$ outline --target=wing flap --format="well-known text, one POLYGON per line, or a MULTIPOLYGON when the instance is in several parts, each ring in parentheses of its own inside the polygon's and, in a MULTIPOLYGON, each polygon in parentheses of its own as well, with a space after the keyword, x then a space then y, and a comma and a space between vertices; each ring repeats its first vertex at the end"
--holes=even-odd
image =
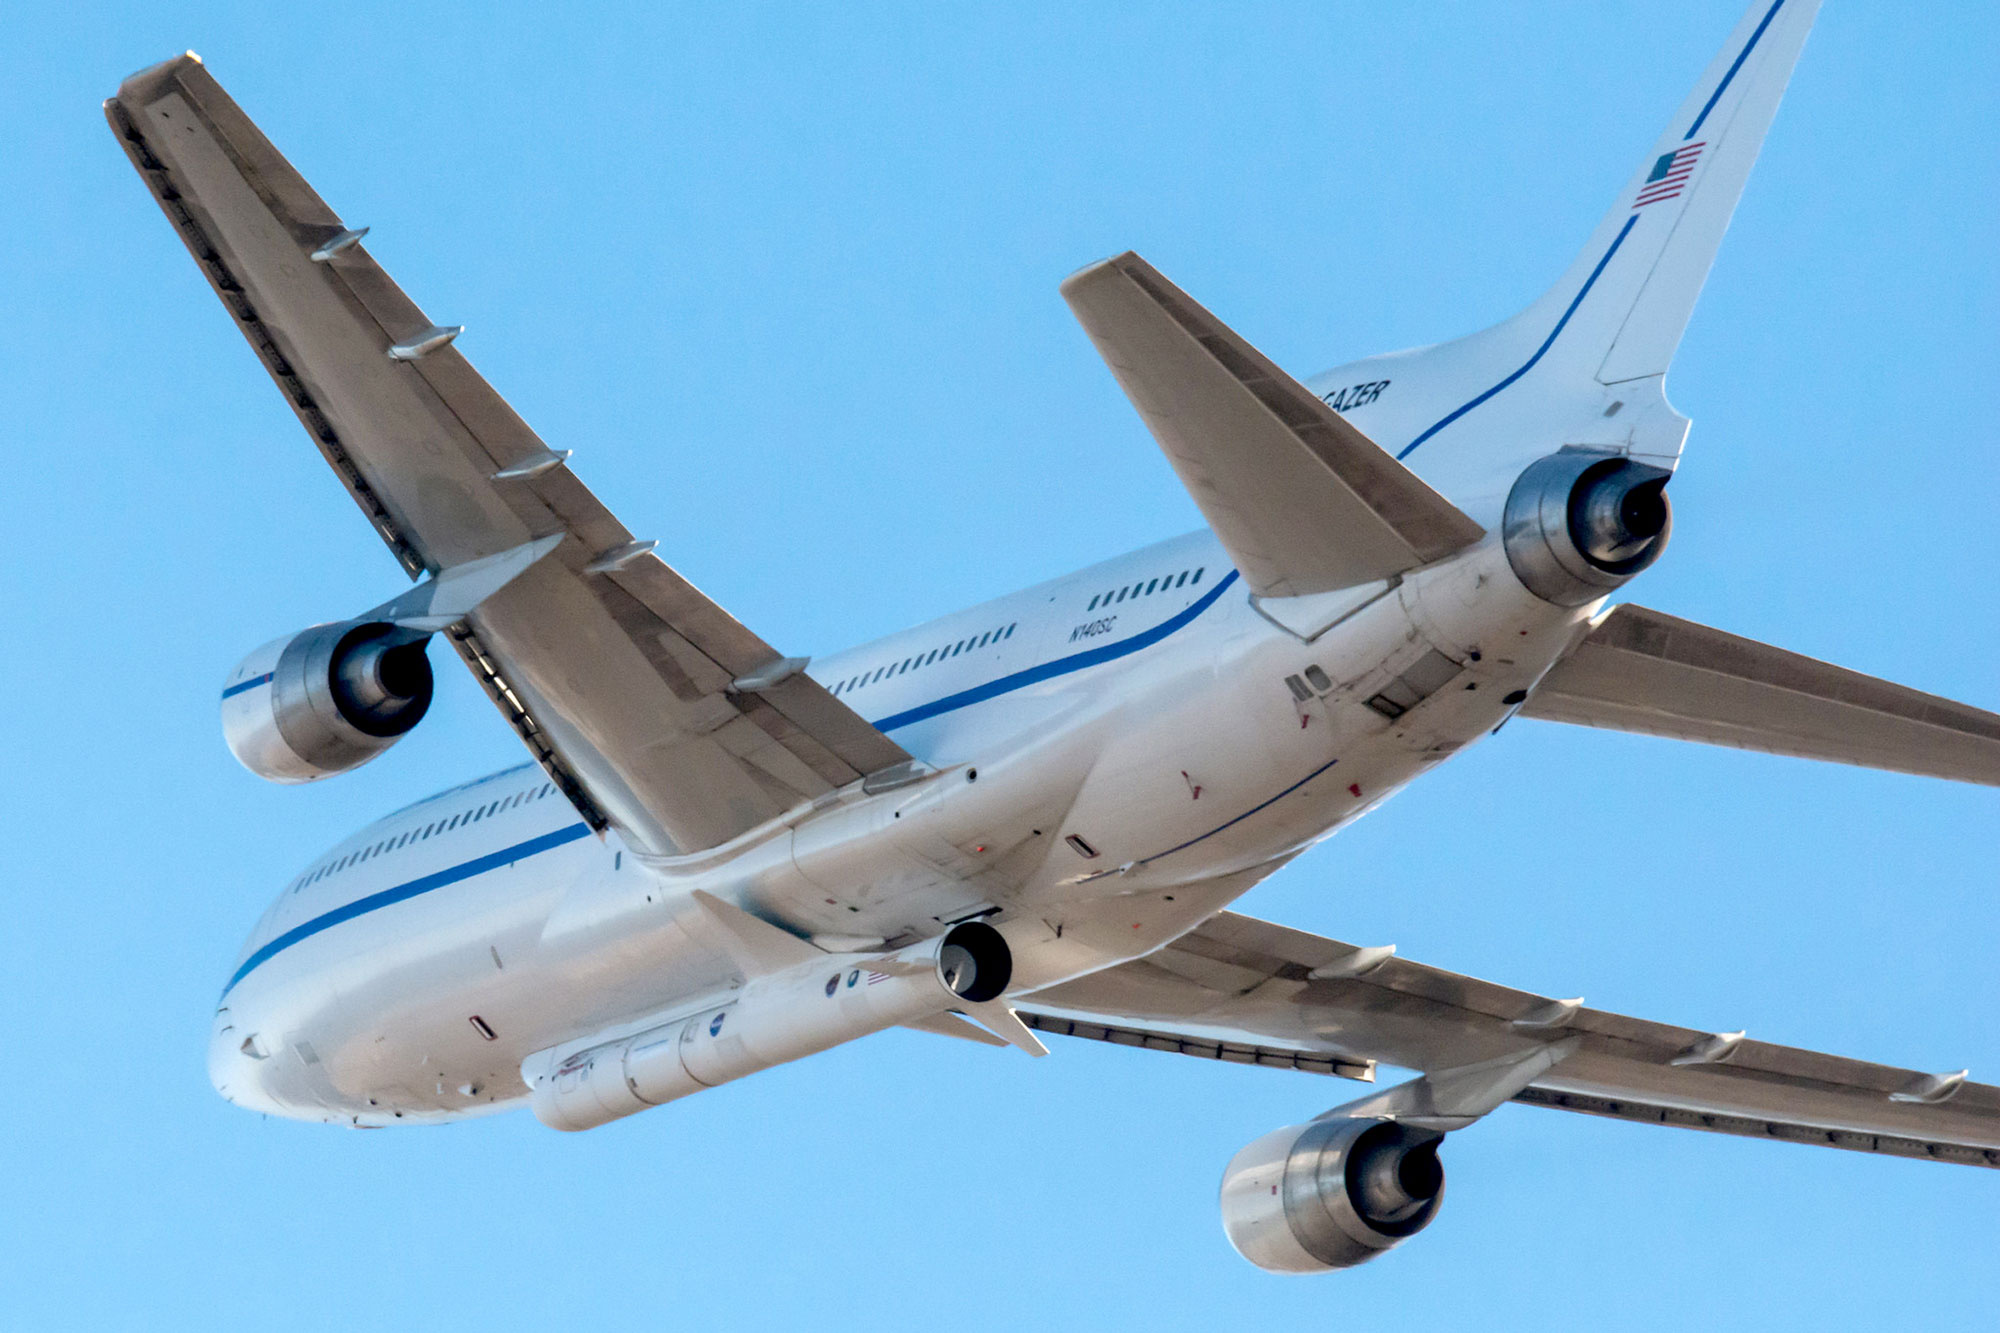
POLYGON ((346 227, 191 54, 133 76, 105 108, 121 145, 334 471, 411 576, 465 563, 551 534, 565 538, 557 550, 446 635, 522 739, 595 827, 617 824, 637 847, 664 852, 697 850, 910 756, 802 673, 760 693, 737 693, 731 684, 781 656, 651 553, 596 565, 602 556, 634 545, 634 535, 564 466, 531 469, 509 479, 494 474, 552 455, 545 444, 447 340, 411 360, 391 360, 390 347, 423 337, 435 325, 357 242, 346 227))
POLYGON ((2000 786, 2000 716, 1636 605, 1622 604, 1603 614, 1577 649, 1544 677, 1521 711, 1525 716, 2000 786))
POLYGON ((1480 539, 1484 530, 1134 253, 1127 253, 1074 274, 1062 284, 1062 293, 1254 592, 1263 596, 1295 596, 1370 583, 1443 558, 1480 539))
POLYGON ((1128 1042, 1163 1049, 1176 1040, 1274 1046, 1354 1062, 1377 1061, 1431 1073, 1524 1054, 1537 1046, 1577 1037, 1577 1049, 1514 1099, 1527 1103, 1691 1128, 2000 1167, 2000 1088, 1822 1053, 1666 1024, 1578 1006, 1553 1027, 1538 1024, 1551 1010, 1549 998, 1394 957, 1357 976, 1312 976, 1356 954, 1353 946, 1226 911, 1155 955, 1038 992, 1025 1002, 1045 1018, 1119 1025, 1148 1032, 1158 1043, 1128 1042), (1221 987, 1192 981, 1175 956, 1235 969, 1221 987))

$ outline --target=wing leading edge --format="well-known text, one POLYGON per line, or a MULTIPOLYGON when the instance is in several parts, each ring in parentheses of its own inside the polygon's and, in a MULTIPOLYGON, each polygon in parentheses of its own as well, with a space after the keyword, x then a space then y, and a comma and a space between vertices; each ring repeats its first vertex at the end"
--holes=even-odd
POLYGON ((327 461, 410 576, 439 571, 560 533, 561 545, 446 634, 521 738, 594 825, 616 824, 636 846, 662 853, 703 849, 868 774, 909 762, 908 755, 659 559, 588 490, 451 344, 457 329, 437 326, 396 285, 342 222, 190 53, 131 77, 105 109, 123 149, 327 461))
MULTIPOLYGON (((1966 1082, 1962 1073, 1937 1075, 1638 1019, 1519 991, 1226 911, 1156 954, 1025 997, 1024 1008, 1042 1030, 1062 1031, 1061 1022, 1106 1023, 1139 1034, 1121 1044, 1178 1050, 1184 1044, 1270 1049, 1295 1057, 1291 1067, 1335 1073, 1372 1060, 1431 1073, 1530 1054, 1538 1047, 1575 1040, 1575 1048, 1512 1097, 1516 1102, 1673 1126, 2000 1169, 2000 1087, 1966 1082)), ((1281 1057, 1242 1061, 1283 1065, 1281 1057)))

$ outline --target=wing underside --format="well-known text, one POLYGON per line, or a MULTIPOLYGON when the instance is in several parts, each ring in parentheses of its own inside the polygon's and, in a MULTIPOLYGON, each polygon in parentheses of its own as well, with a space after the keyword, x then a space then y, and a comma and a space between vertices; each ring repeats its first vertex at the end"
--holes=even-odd
POLYGON ((1023 1007, 1039 1028, 1061 1031, 1060 1022, 1111 1025, 1133 1034, 1120 1044, 1173 1051, 1185 1044, 1271 1050, 1276 1058, 1238 1060, 1350 1075, 1374 1061, 1433 1073, 1531 1053, 1535 1047, 1576 1037, 1575 1049, 1513 1098, 1520 1103, 1694 1129, 2000 1168, 2000 1088, 1966 1082, 1961 1074, 1929 1074, 1628 1017, 1501 986, 1232 913, 1224 913, 1149 957, 1025 997, 1023 1007))
POLYGON ((602 504, 451 345, 456 329, 440 328, 398 288, 348 226, 299 175, 191 54, 131 77, 105 109, 122 146, 315 444, 409 575, 436 572, 559 533, 561 546, 448 632, 448 638, 515 730, 593 824, 616 824, 637 846, 663 853, 701 849, 866 775, 908 762, 909 756, 658 558, 602 504))

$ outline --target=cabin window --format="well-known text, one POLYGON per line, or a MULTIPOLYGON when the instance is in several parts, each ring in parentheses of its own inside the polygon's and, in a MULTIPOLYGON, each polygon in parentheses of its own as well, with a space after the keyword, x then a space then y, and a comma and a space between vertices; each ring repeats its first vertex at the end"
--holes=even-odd
POLYGON ((1150 595, 1156 591, 1160 580, 1156 578, 1150 581, 1147 585, 1142 595, 1150 595))
POLYGON ((1094 610, 1098 604, 1099 598, 1094 596, 1091 600, 1087 607, 1087 611, 1094 610))
POLYGON ((1010 624, 1002 637, 1005 638, 1010 638, 1016 627, 1016 624, 1010 624))
POLYGON ((1116 597, 1116 601, 1122 603, 1125 599, 1130 589, 1120 589, 1116 597))

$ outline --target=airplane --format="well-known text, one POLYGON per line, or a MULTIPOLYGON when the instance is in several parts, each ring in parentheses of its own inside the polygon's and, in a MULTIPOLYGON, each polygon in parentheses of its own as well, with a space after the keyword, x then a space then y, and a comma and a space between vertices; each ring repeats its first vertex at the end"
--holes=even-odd
POLYGON ((781 653, 704 595, 606 507, 461 355, 456 327, 425 314, 190 53, 130 77, 104 106, 119 143, 326 461, 412 581, 371 609, 275 639, 242 659, 220 693, 225 740, 246 769, 277 783, 310 783, 373 761, 422 721, 436 688, 427 645, 441 638, 526 746, 528 761, 391 813, 311 860, 255 924, 215 1008, 207 1069, 224 1099, 266 1114, 363 1127, 446 1122, 523 1106, 551 1128, 580 1132, 896 1026, 1044 1056, 1051 1035, 1360 1081, 1361 1096, 1244 1145, 1223 1168, 1224 1234, 1249 1262, 1278 1273, 1344 1270, 1393 1249, 1433 1221, 1443 1194, 1440 1142, 1508 1103, 1849 1150, 2000 1168, 2000 1087, 1597 1010, 1237 914, 1229 904, 1298 855, 1517 715, 2000 786, 2000 717, 1613 597, 1662 555, 1672 532, 1670 489, 1690 423, 1667 400, 1664 377, 1818 8, 1815 0, 1755 0, 1564 274, 1527 309, 1484 332, 1295 379, 1134 252, 1084 267, 1060 291, 1201 511, 1208 527, 817 660, 781 653), (1384 1065, 1415 1076, 1373 1087, 1384 1065))

